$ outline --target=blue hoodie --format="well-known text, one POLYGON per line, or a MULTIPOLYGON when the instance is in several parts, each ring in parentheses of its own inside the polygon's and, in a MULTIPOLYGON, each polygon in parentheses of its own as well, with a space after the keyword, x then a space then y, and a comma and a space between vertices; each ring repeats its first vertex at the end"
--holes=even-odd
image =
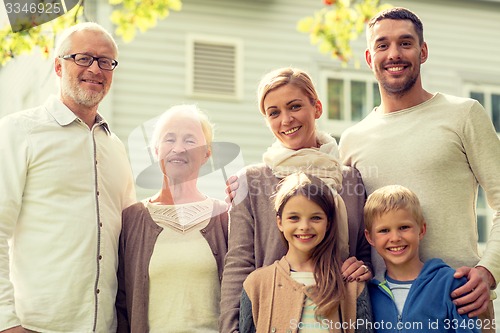
POLYGON ((466 315, 460 315, 450 296, 452 291, 466 282, 466 278, 456 279, 452 276, 456 271, 439 259, 431 259, 426 261, 419 275, 413 282, 403 308, 401 316, 399 314, 392 293, 385 280, 381 282, 375 278, 371 280, 368 286, 373 310, 373 328, 376 333, 388 332, 409 333, 422 333, 437 332, 441 333, 454 332, 480 332, 480 326, 477 321, 477 317, 470 318, 466 315))

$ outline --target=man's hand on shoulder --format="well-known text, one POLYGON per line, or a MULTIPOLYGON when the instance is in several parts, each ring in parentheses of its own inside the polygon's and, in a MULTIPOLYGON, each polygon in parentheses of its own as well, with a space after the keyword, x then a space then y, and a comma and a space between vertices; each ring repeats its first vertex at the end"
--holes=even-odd
POLYGON ((489 296, 491 287, 494 287, 495 281, 491 273, 486 268, 481 266, 473 267, 468 267, 464 266, 457 269, 454 275, 455 278, 467 277, 467 283, 453 291, 451 295, 454 303, 457 307, 460 314, 468 314, 469 317, 477 316, 486 311, 490 298, 489 296))

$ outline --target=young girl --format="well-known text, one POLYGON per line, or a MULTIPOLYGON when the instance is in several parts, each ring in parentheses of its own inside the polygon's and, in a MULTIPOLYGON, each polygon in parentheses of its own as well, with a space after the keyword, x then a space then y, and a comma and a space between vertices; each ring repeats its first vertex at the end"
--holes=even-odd
POLYGON ((277 224, 289 250, 282 259, 269 266, 257 269, 248 276, 244 283, 240 306, 240 316, 239 327, 241 333, 254 332, 372 332, 366 328, 371 320, 371 310, 364 282, 344 282, 340 270, 342 264, 339 255, 339 239, 334 200, 338 194, 317 177, 300 172, 289 175, 280 182, 275 198, 275 207, 277 214, 277 224))

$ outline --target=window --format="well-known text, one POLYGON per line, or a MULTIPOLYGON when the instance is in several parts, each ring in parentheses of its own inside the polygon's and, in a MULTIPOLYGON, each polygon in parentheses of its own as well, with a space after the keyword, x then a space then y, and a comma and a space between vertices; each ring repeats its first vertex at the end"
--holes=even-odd
POLYGON ((188 95, 207 97, 212 97, 226 99, 240 99, 242 95, 242 42, 236 39, 208 36, 192 35, 188 37, 188 57, 187 80, 188 84, 187 91, 188 95))
POLYGON ((357 73, 339 73, 329 72, 324 74, 323 86, 327 96, 321 100, 326 101, 323 106, 327 116, 325 121, 328 122, 328 128, 332 129, 332 135, 339 136, 347 128, 360 121, 376 106, 380 105, 380 96, 378 84, 371 73, 365 75, 357 73))
MULTIPOLYGON (((490 116, 497 132, 500 133, 500 87, 496 86, 478 85, 470 85, 466 87, 466 95, 480 102, 490 116)), ((491 228, 493 212, 489 207, 486 200, 486 196, 484 190, 480 187, 478 192, 477 205, 476 209, 477 215, 478 239, 482 249, 488 238, 488 235, 491 228)))
POLYGON ((477 217, 478 243, 480 252, 485 249, 486 245, 492 225, 494 212, 487 203, 485 191, 479 186, 476 209, 477 217))
POLYGON ((481 243, 486 243, 489 233, 491 226, 491 218, 493 213, 487 204, 486 200, 486 196, 484 190, 480 187, 479 187, 477 203, 476 211, 477 213, 478 235, 478 241, 481 243))
POLYGON ((497 132, 500 133, 500 87, 496 86, 468 86, 467 89, 467 93, 471 98, 475 99, 480 102, 490 116, 497 132))

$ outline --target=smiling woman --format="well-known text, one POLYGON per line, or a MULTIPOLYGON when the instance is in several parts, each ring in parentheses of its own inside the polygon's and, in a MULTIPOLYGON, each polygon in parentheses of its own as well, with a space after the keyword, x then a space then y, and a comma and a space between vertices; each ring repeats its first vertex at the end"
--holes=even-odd
POLYGON ((293 68, 281 68, 266 74, 262 79, 258 88, 259 109, 276 140, 263 155, 264 164, 252 165, 241 170, 238 176, 238 186, 230 213, 230 222, 231 228, 228 252, 225 261, 221 301, 221 332, 233 332, 238 329, 239 301, 244 279, 257 268, 269 265, 284 256, 287 250, 276 224, 276 211, 272 204, 271 196, 280 180, 294 172, 302 171, 320 178, 336 192, 332 197, 335 207, 335 217, 339 227, 339 238, 338 254, 345 262, 342 268, 343 277, 350 280, 368 280, 372 273, 362 265, 370 262, 370 246, 364 237, 364 227, 362 217, 362 211, 364 203, 364 187, 357 171, 352 168, 343 168, 339 160, 336 140, 328 134, 316 129, 316 120, 322 115, 322 106, 310 76, 302 70, 293 68))
POLYGON ((162 171, 162 187, 155 195, 126 209, 123 213, 123 226, 120 238, 118 275, 119 281, 119 290, 117 298, 118 332, 218 332, 217 322, 219 314, 220 288, 224 257, 227 250, 228 222, 227 205, 200 192, 197 186, 198 175, 201 167, 211 155, 212 127, 206 115, 193 105, 177 105, 166 111, 158 120, 152 136, 151 147, 162 171))
POLYGON ((297 150, 303 148, 317 147, 315 120, 321 116, 322 112, 321 102, 318 100, 311 102, 305 93, 297 86, 291 85, 287 85, 279 89, 268 92, 264 100, 264 114, 267 123, 276 138, 287 148, 297 150))
MULTIPOLYGON (((206 197, 199 192, 196 186, 196 182, 200 168, 207 161, 211 154, 212 130, 207 118, 193 109, 190 109, 184 106, 179 106, 171 109, 161 117, 153 135, 153 140, 151 147, 160 162, 160 167, 164 176, 164 186, 168 184, 170 191, 179 191, 180 187, 189 194, 192 198, 190 199, 185 196, 177 196, 179 200, 197 200, 206 197), (184 190, 188 188, 190 186, 191 190, 184 190), (168 179, 167 183, 165 177, 168 179)), ((162 199, 155 198, 151 201, 157 201, 162 199)))

